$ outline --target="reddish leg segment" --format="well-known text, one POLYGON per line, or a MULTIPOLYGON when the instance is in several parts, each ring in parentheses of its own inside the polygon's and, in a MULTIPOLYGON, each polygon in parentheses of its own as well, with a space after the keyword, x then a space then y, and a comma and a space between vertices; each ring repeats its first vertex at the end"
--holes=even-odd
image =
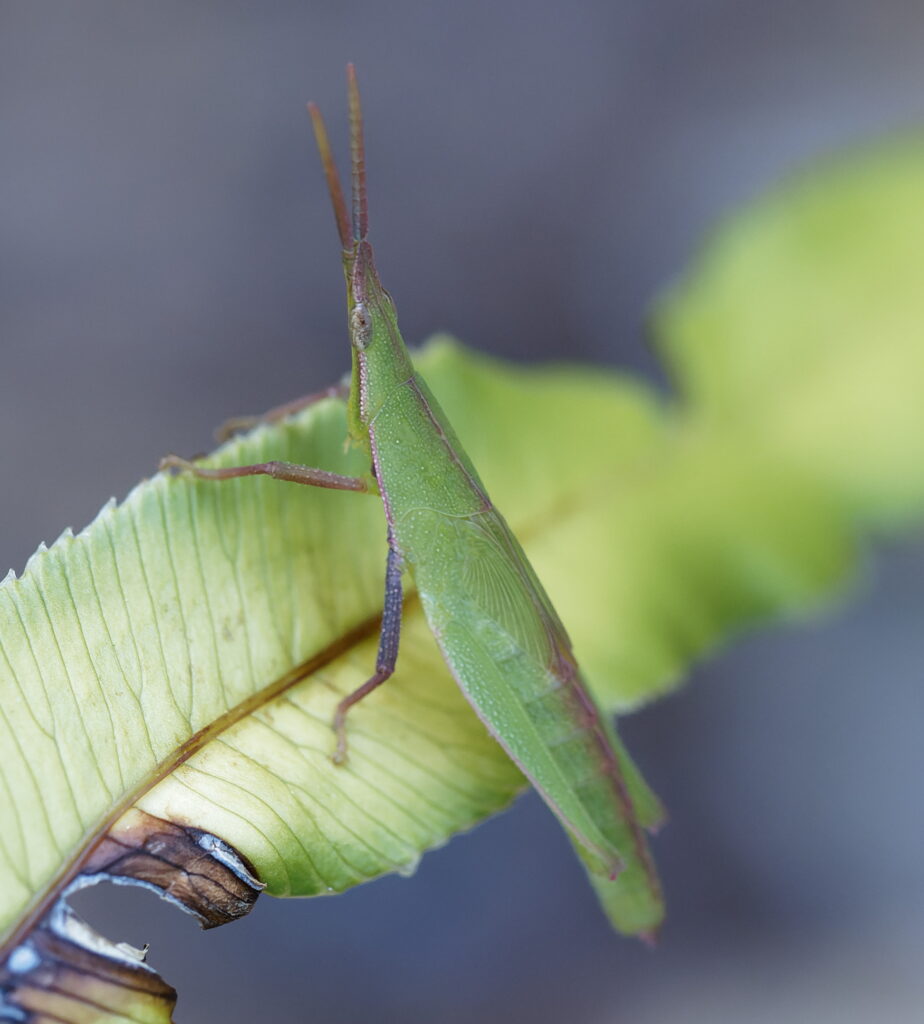
POLYGON ((237 417, 227 420, 218 427, 215 432, 216 439, 221 442, 226 440, 237 433, 251 429, 261 423, 270 423, 279 421, 297 413, 321 400, 329 398, 346 398, 349 393, 349 385, 345 383, 326 388, 322 391, 310 394, 273 408, 258 416, 247 416, 237 417))
POLYGON ((168 455, 161 460, 159 468, 163 470, 174 468, 190 472, 201 478, 216 480, 224 480, 247 476, 264 475, 280 480, 330 489, 368 492, 369 488, 366 481, 360 477, 350 477, 303 465, 279 461, 274 461, 244 466, 216 468, 201 467, 190 461, 175 455, 168 455))

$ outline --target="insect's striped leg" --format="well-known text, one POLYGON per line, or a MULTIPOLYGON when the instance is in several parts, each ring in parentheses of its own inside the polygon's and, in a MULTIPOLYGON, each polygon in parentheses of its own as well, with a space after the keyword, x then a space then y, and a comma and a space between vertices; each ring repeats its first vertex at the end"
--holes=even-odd
POLYGON ((215 468, 201 467, 190 461, 175 455, 168 455, 161 460, 159 468, 163 470, 174 468, 190 472, 203 479, 224 480, 253 475, 267 475, 274 479, 331 489, 366 492, 370 489, 366 480, 361 477, 350 477, 303 465, 280 461, 273 461, 244 466, 215 468))
POLYGON ((338 384, 277 406, 260 415, 234 417, 223 422, 215 431, 215 437, 220 442, 227 440, 235 434, 248 430, 262 423, 274 423, 293 415, 324 399, 331 398, 345 399, 349 393, 349 384, 338 384))
POLYGON ((345 727, 346 716, 349 709, 387 680, 394 672, 398 655, 402 610, 402 557, 396 548, 389 531, 389 548, 386 571, 384 604, 375 674, 361 686, 342 700, 337 707, 333 724, 337 737, 336 749, 332 759, 337 764, 345 763, 347 755, 347 743, 345 727))

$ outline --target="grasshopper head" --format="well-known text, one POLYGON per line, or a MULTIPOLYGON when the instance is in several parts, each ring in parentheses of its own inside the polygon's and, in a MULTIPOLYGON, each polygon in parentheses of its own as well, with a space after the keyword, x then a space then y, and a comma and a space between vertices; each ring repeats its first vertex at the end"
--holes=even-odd
POLYGON ((323 120, 315 104, 308 105, 330 195, 342 248, 342 257, 347 286, 348 321, 353 357, 354 394, 362 387, 363 420, 368 421, 380 405, 380 397, 413 373, 409 357, 398 329, 396 313, 390 296, 379 280, 368 235, 368 215, 364 145, 360 99, 354 66, 350 64, 347 69, 351 138, 351 211, 349 215, 323 120))

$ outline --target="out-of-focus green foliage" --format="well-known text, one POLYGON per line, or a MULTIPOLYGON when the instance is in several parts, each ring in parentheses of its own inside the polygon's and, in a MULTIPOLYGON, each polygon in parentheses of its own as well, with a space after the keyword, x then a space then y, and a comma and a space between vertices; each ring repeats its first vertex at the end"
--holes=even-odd
POLYGON ((924 496, 924 196, 924 138, 914 136, 827 163, 779 188, 730 220, 715 235, 684 281, 658 307, 655 322, 657 340, 674 374, 685 417, 724 435, 762 446, 823 484, 858 523, 875 524, 902 521, 919 512, 924 496))

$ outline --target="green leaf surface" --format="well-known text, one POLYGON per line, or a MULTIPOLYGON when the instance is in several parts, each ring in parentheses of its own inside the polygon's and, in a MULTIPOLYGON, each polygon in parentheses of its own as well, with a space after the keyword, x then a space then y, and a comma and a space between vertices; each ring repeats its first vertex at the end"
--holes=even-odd
MULTIPOLYGON (((310 895, 340 890, 388 871, 411 871, 421 853, 509 803, 523 780, 483 729, 449 677, 413 597, 408 602, 398 674, 350 716, 350 762, 333 766, 330 722, 337 700, 367 678, 375 658, 385 556, 381 504, 368 497, 250 479, 221 484, 159 476, 104 510, 87 529, 36 553, 22 577, 0 585, 0 937, 55 895, 93 841, 129 807, 221 836, 249 860, 272 895, 310 895)), ((693 659, 746 624, 814 608, 851 577, 863 529, 903 522, 919 511, 924 491, 924 145, 914 139, 826 166, 756 204, 716 234, 699 263, 658 306, 655 329, 681 393, 668 404, 637 383, 597 369, 512 369, 437 338, 419 357, 420 367, 567 624, 587 680, 608 710, 630 709, 677 684, 693 659)), ((214 465, 283 459, 350 473, 363 470, 359 455, 344 453, 344 404, 330 398, 282 424, 264 426, 218 450, 214 465)), ((645 931, 647 908, 633 905, 630 879, 618 887, 595 882, 613 922, 627 931, 645 931)))
MULTIPOLYGON (((371 497, 247 479, 223 484, 162 476, 139 486, 121 506, 108 505, 88 529, 35 554, 21 580, 9 579, 0 590, 4 660, 0 816, 10 825, 0 837, 0 919, 7 930, 28 906, 51 890, 92 839, 132 802, 152 814, 218 834, 249 859, 273 895, 304 895, 336 891, 388 871, 412 869, 420 853, 507 804, 523 781, 473 715, 448 675, 415 604, 408 608, 399 673, 350 717, 350 764, 339 769, 330 762, 333 740, 329 724, 338 699, 366 679, 374 662, 385 555, 384 523, 380 503, 371 497), (305 681, 292 683, 293 668, 314 659, 314 671, 305 681)), ((548 410, 572 432, 550 452, 532 444, 492 445, 479 456, 485 474, 502 481, 516 463, 523 482, 507 495, 507 515, 535 538, 585 504, 584 494, 601 471, 600 459, 583 443, 579 410, 591 410, 605 436, 622 440, 606 447, 605 474, 629 467, 661 436, 655 405, 643 392, 591 373, 564 375, 507 371, 445 342, 432 345, 421 359, 427 376, 469 429, 493 438, 512 436, 534 420, 540 433, 548 410), (558 465, 562 477, 552 488, 542 478, 558 465)), ((344 406, 329 399, 284 424, 264 427, 223 447, 214 464, 235 464, 279 458, 355 473, 362 468, 355 455, 344 454, 344 406)))

